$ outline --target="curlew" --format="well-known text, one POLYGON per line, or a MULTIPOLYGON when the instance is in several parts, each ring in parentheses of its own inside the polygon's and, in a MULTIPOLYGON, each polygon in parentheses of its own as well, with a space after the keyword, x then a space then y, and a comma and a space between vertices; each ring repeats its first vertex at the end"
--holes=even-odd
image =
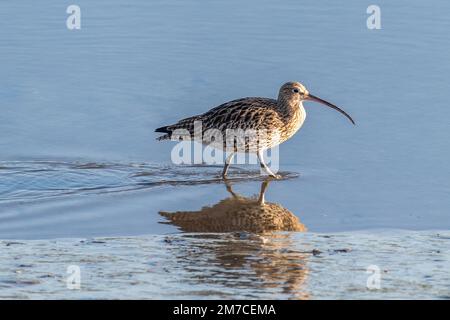
POLYGON ((197 134, 196 127, 197 123, 201 124, 200 142, 225 150, 228 154, 226 158, 222 174, 225 179, 231 160, 236 152, 256 153, 261 167, 272 177, 278 178, 265 163, 263 157, 263 151, 278 145, 292 137, 302 126, 307 115, 303 106, 303 101, 315 101, 336 110, 345 116, 354 124, 353 119, 343 110, 331 103, 309 93, 305 86, 298 82, 287 82, 281 86, 277 99, 254 97, 243 98, 227 102, 212 109, 202 114, 183 119, 172 125, 157 128, 154 132, 163 133, 157 140, 171 140, 176 136, 178 140, 183 136, 182 132, 190 138, 195 138, 197 134), (229 130, 244 132, 244 137, 233 137, 231 146, 227 137, 229 130), (217 139, 217 131, 221 134, 224 139, 217 139), (247 132, 251 132, 250 136, 247 132))

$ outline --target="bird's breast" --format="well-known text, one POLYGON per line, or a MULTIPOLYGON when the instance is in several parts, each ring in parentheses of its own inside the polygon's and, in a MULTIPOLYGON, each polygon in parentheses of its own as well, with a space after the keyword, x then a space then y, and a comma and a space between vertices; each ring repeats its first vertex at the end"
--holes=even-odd
POLYGON ((282 129, 281 136, 282 134, 282 141, 285 141, 293 136, 302 126, 306 118, 306 112, 301 102, 299 106, 299 107, 287 117, 284 121, 285 126, 282 129))

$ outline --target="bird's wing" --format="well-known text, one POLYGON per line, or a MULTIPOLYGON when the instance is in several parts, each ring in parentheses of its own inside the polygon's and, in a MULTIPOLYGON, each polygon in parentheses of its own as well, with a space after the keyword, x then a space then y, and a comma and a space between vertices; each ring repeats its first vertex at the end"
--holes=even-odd
POLYGON ((201 120, 202 131, 210 129, 217 129, 221 131, 228 129, 239 129, 246 130, 251 129, 255 130, 262 129, 270 129, 275 123, 281 121, 278 114, 275 109, 276 105, 276 100, 265 98, 257 98, 249 97, 231 101, 218 106, 210 110, 203 114, 183 119, 174 124, 156 129, 155 132, 167 133, 160 140, 168 139, 175 130, 187 130, 192 136, 194 133, 194 123, 201 120))
POLYGON ((275 109, 276 105, 276 100, 265 98, 256 98, 250 97, 231 101, 214 108, 202 115, 204 130, 209 129, 218 129, 222 131, 229 129, 240 129, 244 130, 251 129, 255 130, 262 129, 268 129, 270 124, 279 119, 279 116, 275 109))

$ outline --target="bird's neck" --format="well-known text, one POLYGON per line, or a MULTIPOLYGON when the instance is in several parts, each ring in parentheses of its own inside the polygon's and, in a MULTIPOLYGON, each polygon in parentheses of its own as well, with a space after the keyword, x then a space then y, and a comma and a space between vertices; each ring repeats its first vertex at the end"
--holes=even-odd
POLYGON ((282 142, 288 139, 291 137, 300 129, 304 122, 306 117, 306 112, 301 101, 294 104, 285 104, 278 107, 280 115, 284 124, 283 128, 281 130, 282 142))
POLYGON ((278 102, 278 106, 279 112, 282 117, 286 122, 295 121, 299 121, 303 122, 306 115, 305 110, 303 106, 302 101, 287 101, 279 98, 278 102))

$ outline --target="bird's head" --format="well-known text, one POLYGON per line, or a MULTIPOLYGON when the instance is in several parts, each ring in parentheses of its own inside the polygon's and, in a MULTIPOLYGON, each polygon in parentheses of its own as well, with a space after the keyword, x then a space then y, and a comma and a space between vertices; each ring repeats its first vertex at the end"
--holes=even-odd
POLYGON ((288 82, 283 84, 279 92, 278 101, 282 103, 286 103, 290 105, 299 105, 303 101, 308 100, 317 102, 327 106, 339 112, 345 116, 354 124, 355 124, 354 120, 343 110, 327 101, 320 98, 309 93, 305 86, 298 82, 288 82))

